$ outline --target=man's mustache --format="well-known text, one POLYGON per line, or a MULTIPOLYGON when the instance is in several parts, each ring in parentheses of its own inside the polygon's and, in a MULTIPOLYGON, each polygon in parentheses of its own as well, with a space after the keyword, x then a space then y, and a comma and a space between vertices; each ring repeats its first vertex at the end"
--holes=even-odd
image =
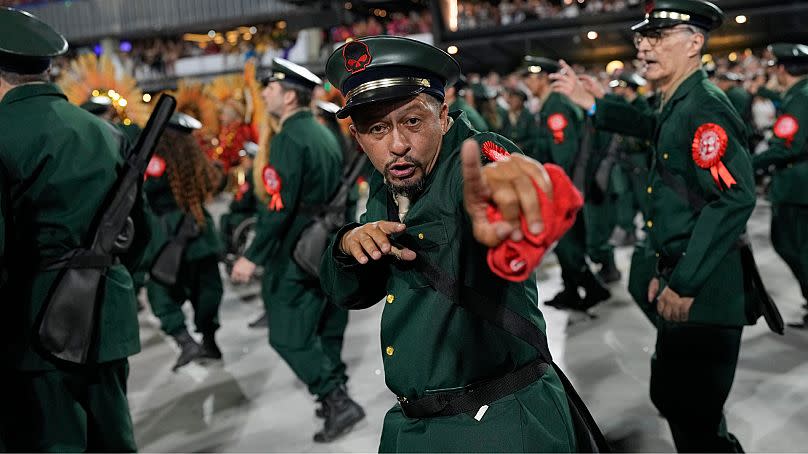
POLYGON ((404 157, 397 158, 390 161, 386 164, 384 169, 385 173, 389 173, 391 167, 397 164, 401 164, 405 162, 413 165, 418 168, 423 169, 424 167, 422 163, 409 156, 402 156, 404 157))

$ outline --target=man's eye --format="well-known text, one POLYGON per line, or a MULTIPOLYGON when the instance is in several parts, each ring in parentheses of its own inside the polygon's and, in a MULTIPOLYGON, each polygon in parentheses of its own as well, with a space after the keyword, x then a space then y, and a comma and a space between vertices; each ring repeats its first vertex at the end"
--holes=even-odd
POLYGON ((413 117, 414 118, 410 118, 406 121, 407 125, 412 126, 418 125, 420 123, 420 119, 413 117))
POLYGON ((384 126, 382 125, 375 125, 370 128, 370 132, 376 134, 380 133, 384 131, 384 126))

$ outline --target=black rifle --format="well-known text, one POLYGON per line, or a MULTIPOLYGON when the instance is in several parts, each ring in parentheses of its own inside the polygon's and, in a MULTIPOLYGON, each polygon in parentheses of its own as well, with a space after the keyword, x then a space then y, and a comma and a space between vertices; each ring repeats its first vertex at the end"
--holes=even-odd
POLYGON ((136 144, 127 157, 112 190, 96 216, 97 223, 94 229, 90 229, 92 240, 91 246, 75 249, 55 260, 43 264, 42 269, 61 271, 51 287, 39 328, 39 340, 42 347, 56 357, 69 362, 82 364, 87 363, 91 345, 95 338, 99 302, 103 300, 104 285, 103 278, 109 267, 116 263, 116 258, 127 251, 133 240, 135 233, 130 213, 140 194, 144 174, 158 141, 177 104, 173 97, 162 94, 136 144))
POLYGON ((150 271, 150 276, 157 282, 166 286, 172 286, 176 283, 182 258, 189 241, 197 237, 200 233, 200 229, 193 216, 185 214, 182 219, 174 236, 163 246, 152 264, 150 271))

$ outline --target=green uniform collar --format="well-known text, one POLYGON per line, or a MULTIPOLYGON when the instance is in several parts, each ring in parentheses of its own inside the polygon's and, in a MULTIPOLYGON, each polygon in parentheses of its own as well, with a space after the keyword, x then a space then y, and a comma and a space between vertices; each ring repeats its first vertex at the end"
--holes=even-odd
POLYGON ((32 83, 30 84, 25 84, 14 88, 8 92, 6 94, 0 102, 0 105, 9 104, 21 100, 37 96, 58 96, 67 99, 67 98, 57 85, 50 83, 32 83))
POLYGON ((281 128, 291 121, 294 121, 300 119, 307 118, 311 118, 313 115, 311 110, 307 108, 302 108, 295 112, 288 117, 284 119, 281 124, 281 128))
POLYGON ((706 73, 703 69, 699 69, 682 81, 672 95, 670 99, 663 100, 663 105, 662 107, 663 111, 668 109, 668 106, 673 105, 678 100, 684 97, 695 87, 708 77, 706 73))
POLYGON ((807 85, 808 87, 808 77, 804 77, 787 90, 783 97, 788 96, 789 96, 798 91, 799 91, 803 90, 807 85))

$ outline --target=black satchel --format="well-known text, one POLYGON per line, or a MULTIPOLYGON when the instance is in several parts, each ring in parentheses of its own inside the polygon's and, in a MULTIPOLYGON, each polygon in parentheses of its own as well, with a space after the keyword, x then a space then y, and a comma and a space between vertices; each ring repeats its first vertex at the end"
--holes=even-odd
POLYGON ((130 214, 139 197, 144 173, 158 141, 176 106, 175 98, 167 95, 162 95, 139 138, 136 146, 130 151, 113 189, 99 211, 90 236, 91 242, 86 246, 70 251, 61 257, 43 261, 40 270, 60 270, 51 288, 39 321, 38 338, 41 347, 55 357, 68 362, 83 364, 88 363, 91 345, 95 339, 97 318, 100 310, 98 306, 103 297, 105 271, 116 262, 118 256, 126 252, 136 234, 130 214))
POLYGON ((303 229, 297 239, 292 255, 294 262, 309 275, 315 278, 319 278, 320 262, 332 235, 345 224, 345 215, 348 192, 360 173, 365 164, 367 157, 363 152, 357 156, 344 174, 341 183, 333 197, 324 205, 317 207, 312 222, 303 229))
POLYGON ((150 277, 159 283, 165 286, 172 286, 176 284, 183 255, 188 243, 193 239, 198 237, 201 231, 192 215, 185 214, 182 219, 175 234, 161 249, 157 255, 150 269, 150 277))

